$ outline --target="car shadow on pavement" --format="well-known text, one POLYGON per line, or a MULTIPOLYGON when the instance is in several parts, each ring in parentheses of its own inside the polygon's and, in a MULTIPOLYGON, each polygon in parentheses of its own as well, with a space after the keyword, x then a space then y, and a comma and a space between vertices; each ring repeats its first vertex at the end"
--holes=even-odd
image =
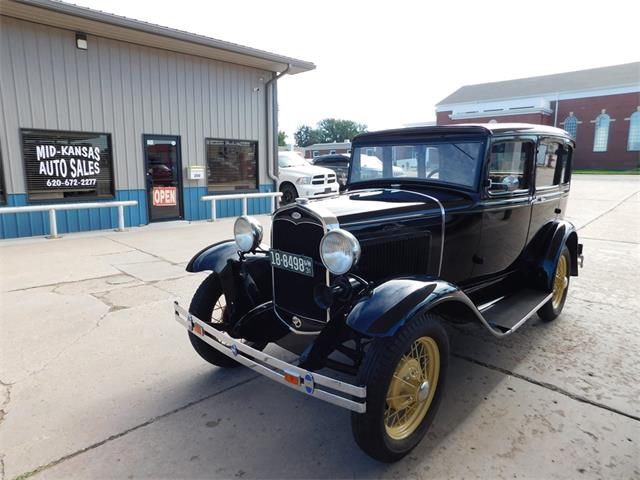
MULTIPOLYGON (((400 462, 389 465, 372 460, 358 448, 351 436, 349 412, 317 400, 302 396, 260 377, 212 397, 166 418, 163 434, 168 436, 169 457, 175 456, 175 447, 182 451, 182 457, 174 458, 175 464, 183 466, 172 473, 184 477, 214 476, 219 477, 239 476, 243 478, 291 478, 398 477, 410 470, 428 471, 430 462, 446 450, 445 440, 460 428, 476 409, 497 408, 490 394, 505 380, 505 375, 463 358, 465 353, 460 351, 472 336, 475 347, 472 356, 479 361, 491 357, 496 348, 494 341, 501 342, 479 328, 473 326, 451 332, 452 355, 445 395, 434 423, 426 437, 418 447, 400 462), (172 444, 180 438, 180 448, 172 444)), ((543 327, 523 329, 526 340, 518 342, 518 355, 507 355, 500 368, 506 370, 514 369, 519 361, 549 330, 543 327)), ((215 368, 208 380, 215 383, 222 372, 215 368)), ((469 443, 469 454, 483 446, 469 443)), ((163 469, 152 473, 164 476, 170 473, 163 469)), ((206 388, 199 382, 195 389, 206 388)), ((157 458, 158 451, 148 454, 157 458)))

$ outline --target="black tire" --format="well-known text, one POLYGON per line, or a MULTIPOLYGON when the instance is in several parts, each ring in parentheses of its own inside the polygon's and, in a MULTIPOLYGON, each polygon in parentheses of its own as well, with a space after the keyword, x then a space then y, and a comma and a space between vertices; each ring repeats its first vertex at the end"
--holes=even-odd
MULTIPOLYGON (((211 321, 213 316, 214 307, 222 295, 222 289, 218 274, 212 273, 200 284, 193 297, 189 308, 189 312, 205 322, 211 322, 211 325, 215 327, 215 322, 211 321)), ((239 363, 212 347, 197 336, 191 332, 188 332, 189 339, 196 352, 206 361, 216 366, 227 368, 236 367, 240 365, 239 363)))
POLYGON ((296 188, 293 184, 289 183, 284 183, 280 188, 280 192, 283 194, 280 201, 281 205, 292 204, 295 200, 299 196, 296 188))
POLYGON ((563 260, 565 262, 564 266, 566 282, 562 295, 556 302, 554 296, 537 311, 539 318, 546 322, 549 322, 554 320, 561 314, 568 294, 571 268, 571 258, 569 250, 566 245, 564 246, 555 269, 554 272, 554 295, 558 286, 556 283, 556 276, 561 263, 563 260))
POLYGON ((352 412, 351 418, 352 430, 356 442, 361 449, 376 460, 389 463, 399 460, 410 452, 424 437, 437 412, 444 390, 449 361, 449 343, 447 334, 436 314, 426 313, 416 317, 404 326, 393 337, 375 338, 369 347, 358 375, 359 384, 367 386, 367 411, 363 414, 352 412), (385 425, 385 412, 388 408, 387 395, 392 378, 400 362, 415 341, 427 337, 435 341, 439 354, 439 369, 435 392, 421 421, 406 438, 395 439, 390 436, 385 425))

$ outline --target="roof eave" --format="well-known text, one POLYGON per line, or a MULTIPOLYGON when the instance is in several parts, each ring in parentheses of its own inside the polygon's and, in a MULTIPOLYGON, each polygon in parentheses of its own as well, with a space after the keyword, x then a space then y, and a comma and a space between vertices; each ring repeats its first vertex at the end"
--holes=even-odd
POLYGON ((274 72, 281 72, 291 65, 288 74, 295 74, 316 69, 313 63, 215 39, 86 8, 51 0, 2 0, 0 12, 3 15, 74 31, 81 31, 88 34, 156 48, 228 62, 274 72))

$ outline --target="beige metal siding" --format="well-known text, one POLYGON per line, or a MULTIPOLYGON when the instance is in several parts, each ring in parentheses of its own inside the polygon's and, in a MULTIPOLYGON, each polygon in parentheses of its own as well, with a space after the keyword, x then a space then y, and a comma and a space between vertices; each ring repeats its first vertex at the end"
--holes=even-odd
MULTIPOLYGON (((88 51, 76 49, 74 32, 0 16, 0 144, 8 193, 25 193, 19 128, 90 131, 111 133, 114 156, 116 189, 145 189, 142 134, 180 135, 183 165, 205 165, 204 140, 208 137, 259 141, 259 184, 270 183, 266 173, 265 96, 264 83, 271 77, 271 73, 248 67, 97 37, 88 36, 88 51)), ((185 186, 205 186, 205 181, 191 182, 185 179, 185 186)))

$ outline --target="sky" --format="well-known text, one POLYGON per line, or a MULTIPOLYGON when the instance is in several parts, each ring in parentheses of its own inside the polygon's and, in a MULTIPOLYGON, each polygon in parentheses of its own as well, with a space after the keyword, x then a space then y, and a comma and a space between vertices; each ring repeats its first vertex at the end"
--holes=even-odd
POLYGON ((324 117, 343 118, 366 124, 370 130, 399 127, 409 123, 435 120, 435 104, 463 85, 549 74, 640 61, 640 51, 637 34, 640 3, 635 0, 580 1, 562 0, 508 1, 402 0, 390 1, 212 0, 149 1, 145 0, 73 0, 75 4, 313 62, 317 67, 314 71, 283 77, 279 82, 279 124, 291 143, 295 129, 304 124, 313 126, 324 117))

